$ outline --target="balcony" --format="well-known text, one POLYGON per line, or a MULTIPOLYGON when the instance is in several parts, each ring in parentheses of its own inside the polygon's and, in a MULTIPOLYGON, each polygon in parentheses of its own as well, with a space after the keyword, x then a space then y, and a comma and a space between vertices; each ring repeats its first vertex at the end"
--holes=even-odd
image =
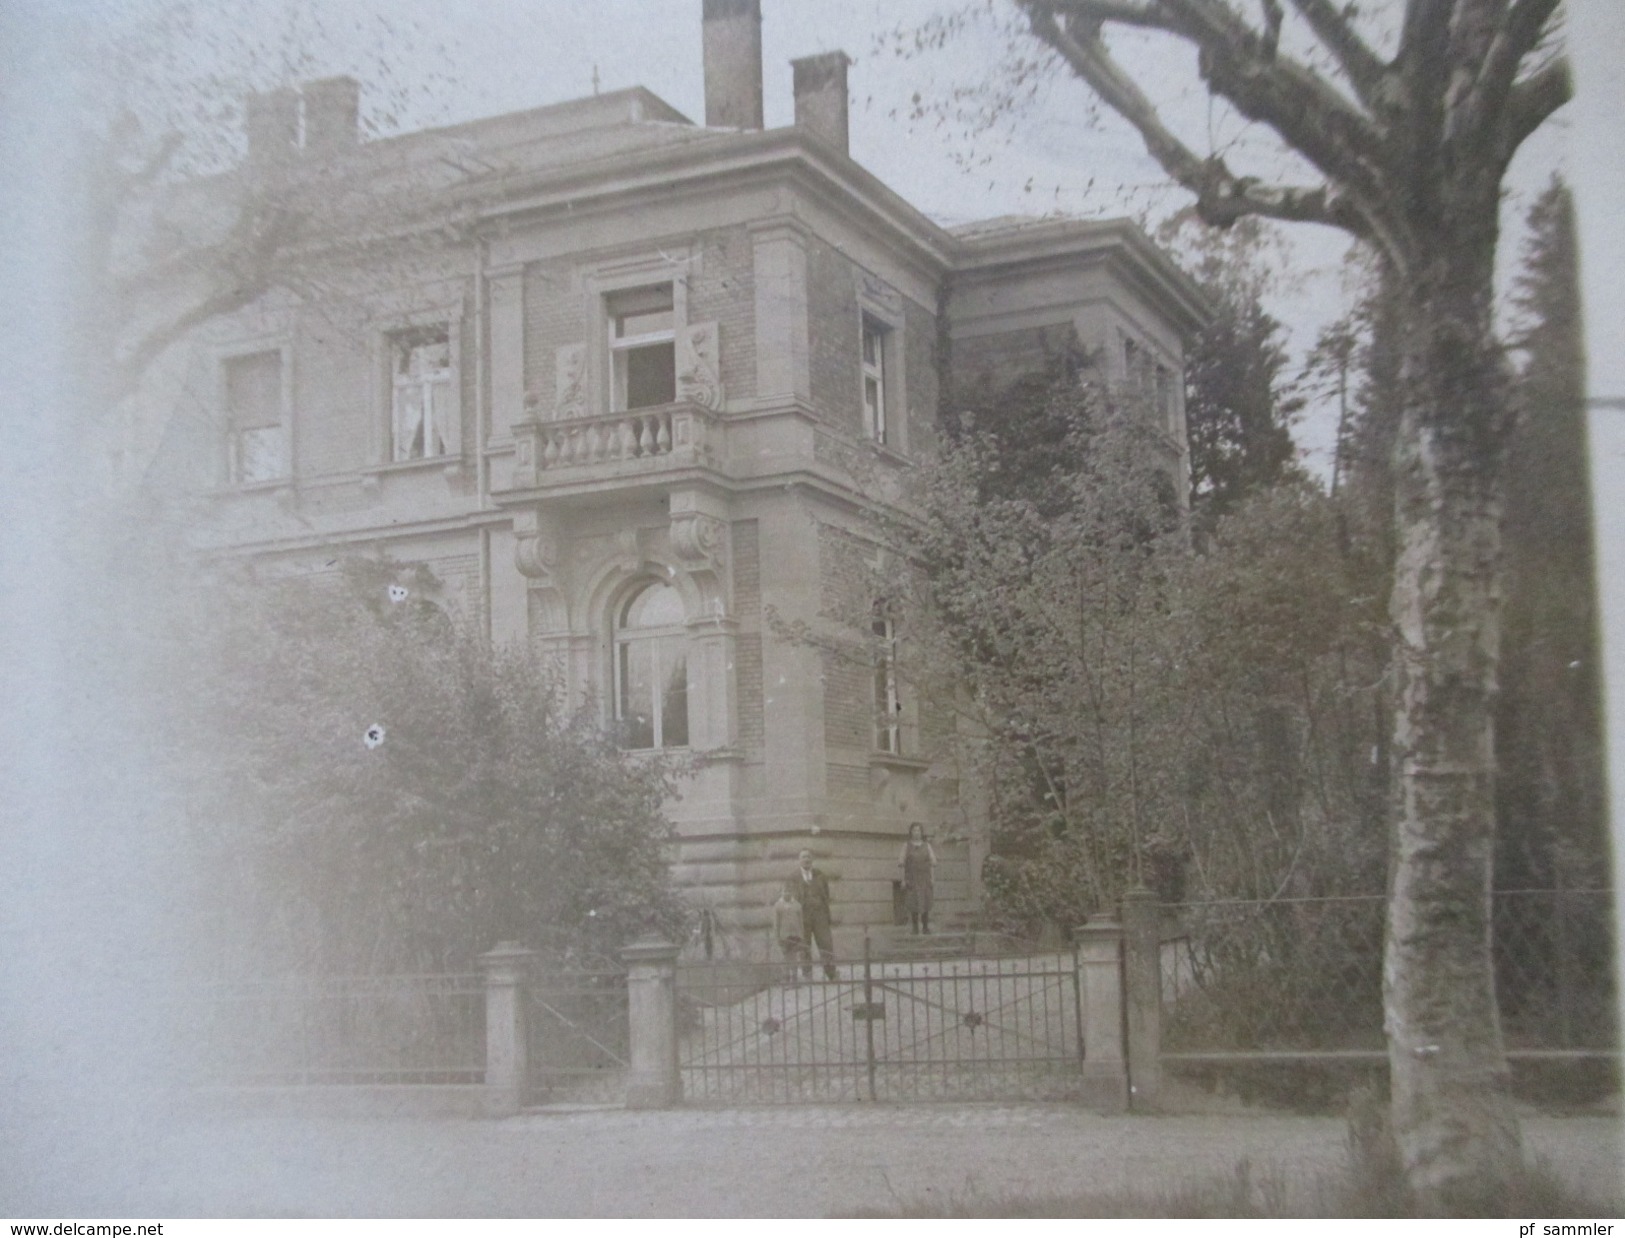
POLYGON ((606 480, 623 480, 717 465, 724 455, 723 426, 716 414, 692 401, 679 402, 625 412, 544 421, 532 418, 514 424, 515 451, 512 484, 515 489, 547 488, 606 480))

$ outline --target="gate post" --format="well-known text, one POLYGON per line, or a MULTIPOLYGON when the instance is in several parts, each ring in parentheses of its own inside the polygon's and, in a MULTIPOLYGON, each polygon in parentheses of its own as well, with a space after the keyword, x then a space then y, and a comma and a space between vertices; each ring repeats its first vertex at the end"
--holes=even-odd
POLYGON ((627 1087, 627 1108, 671 1108, 682 1099, 676 1021, 675 965, 681 947, 652 934, 638 939, 619 953, 628 968, 628 1007, 631 1069, 627 1087))
POLYGON ((533 952, 510 942, 499 942, 496 947, 477 958, 485 977, 486 1025, 485 1111, 488 1117, 510 1116, 520 1111, 526 1081, 526 1035, 523 990, 533 952))
POLYGON ((1083 1013, 1083 1103, 1107 1112, 1123 1112, 1128 1106, 1128 1082, 1123 1050, 1122 926, 1110 916, 1097 916, 1073 931, 1077 946, 1083 1013))
POLYGON ((1124 930, 1124 973, 1130 1105, 1153 1110, 1160 1090, 1161 937, 1159 912, 1155 894, 1144 886, 1135 886, 1123 894, 1121 911, 1124 930))

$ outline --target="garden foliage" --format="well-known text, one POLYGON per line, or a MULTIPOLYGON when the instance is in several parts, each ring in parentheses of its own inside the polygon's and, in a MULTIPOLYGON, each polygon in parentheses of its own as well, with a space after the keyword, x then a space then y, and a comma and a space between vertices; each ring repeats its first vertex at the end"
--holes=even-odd
POLYGON ((673 924, 677 905, 669 887, 662 799, 672 790, 673 768, 621 754, 588 713, 566 707, 548 670, 526 649, 492 649, 425 567, 356 559, 323 576, 272 580, 220 577, 194 591, 195 605, 172 633, 163 718, 207 913, 209 937, 232 955, 289 971, 369 974, 466 968, 501 939, 568 952, 612 953, 640 930, 673 924))

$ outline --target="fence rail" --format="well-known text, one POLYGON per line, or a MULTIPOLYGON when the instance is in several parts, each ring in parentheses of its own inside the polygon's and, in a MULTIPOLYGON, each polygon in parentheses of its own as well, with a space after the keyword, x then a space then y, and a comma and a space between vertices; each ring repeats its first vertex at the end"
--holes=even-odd
POLYGON ((485 998, 483 978, 477 974, 444 974, 270 979, 193 988, 174 997, 177 1048, 189 1056, 189 1074, 200 1083, 237 1085, 451 1083, 482 1083, 485 1070, 485 998))
POLYGON ((625 1100, 626 1073, 631 1059, 626 970, 602 968, 594 970, 538 970, 532 975, 524 993, 527 1073, 525 1092, 526 1102, 563 1101, 617 1103, 625 1100))
POLYGON ((702 1103, 750 1104, 861 1100, 1065 1099, 1079 1094, 1082 1044, 1076 957, 1060 952, 1026 957, 877 959, 839 966, 836 979, 799 979, 787 964, 682 967, 677 971, 680 1068, 685 1100, 702 1103))

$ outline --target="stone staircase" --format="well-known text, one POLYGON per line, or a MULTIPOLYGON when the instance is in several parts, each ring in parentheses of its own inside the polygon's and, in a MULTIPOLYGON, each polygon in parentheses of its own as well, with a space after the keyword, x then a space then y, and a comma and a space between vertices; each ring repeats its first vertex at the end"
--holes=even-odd
POLYGON ((934 926, 930 935, 915 935, 908 924, 900 925, 872 926, 869 930, 870 956, 875 959, 942 959, 956 957, 1002 955, 1028 952, 1032 946, 979 926, 973 914, 961 912, 949 915, 941 928, 934 926))

